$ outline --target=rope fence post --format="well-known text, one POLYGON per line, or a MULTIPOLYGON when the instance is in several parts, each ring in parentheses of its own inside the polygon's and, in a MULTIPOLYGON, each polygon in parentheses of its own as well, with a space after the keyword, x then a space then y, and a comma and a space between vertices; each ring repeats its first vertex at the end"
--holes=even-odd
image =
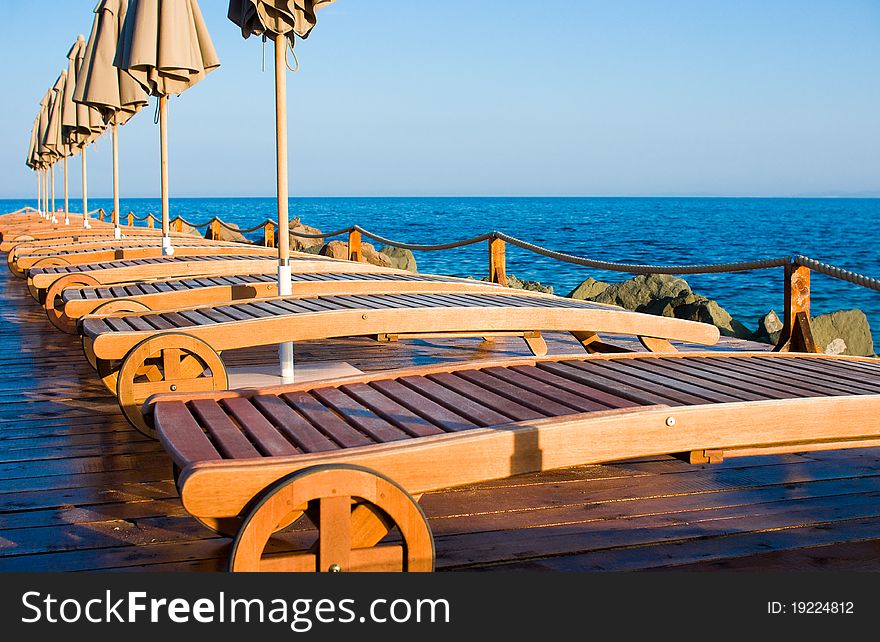
POLYGON ((350 230, 348 237, 348 260, 357 262, 360 261, 361 255, 361 243, 362 239, 360 231, 356 230, 350 230))
POLYGON ((811 271, 807 267, 791 262, 785 266, 785 305, 783 322, 784 326, 778 343, 774 351, 781 352, 797 352, 816 353, 821 351, 816 346, 812 333, 810 317, 810 303, 811 271))
POLYGON ((209 228, 208 238, 211 240, 219 240, 221 233, 221 225, 220 220, 215 216, 211 221, 209 228))
POLYGON ((155 218, 152 213, 149 213, 146 220, 148 229, 149 228, 154 228, 155 226, 155 218))
POLYGON ((506 264, 506 244, 503 240, 493 237, 488 241, 489 259, 489 278, 490 282, 505 286, 507 285, 506 264))
POLYGON ((98 213, 98 217, 100 222, 104 222, 105 214, 104 210, 101 208, 99 208, 98 213))
POLYGON ((127 224, 129 227, 133 227, 135 222, 135 216, 133 211, 130 211, 127 216, 127 224))
POLYGON ((174 231, 179 232, 183 232, 183 221, 181 217, 177 216, 172 222, 174 231))
POLYGON ((275 240, 275 227, 272 221, 267 221, 263 228, 263 246, 272 248, 276 247, 275 240))

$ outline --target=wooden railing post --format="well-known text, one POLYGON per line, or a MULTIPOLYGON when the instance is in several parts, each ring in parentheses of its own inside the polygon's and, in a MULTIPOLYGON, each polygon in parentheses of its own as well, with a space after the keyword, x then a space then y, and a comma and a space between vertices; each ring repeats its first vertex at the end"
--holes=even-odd
POLYGON ((135 216, 133 212, 134 211, 130 211, 127 216, 127 225, 130 227, 134 226, 135 220, 135 216))
POLYGON ((362 240, 360 231, 355 230, 349 231, 348 242, 348 259, 351 261, 360 261, 361 253, 361 242, 362 240))
POLYGON ((489 278, 490 282, 506 286, 507 285, 506 264, 506 245, 504 241, 496 238, 489 239, 489 278))
POLYGON ((172 222, 174 231, 179 232, 183 232, 183 219, 178 216, 172 222))
POLYGON ((264 247, 276 247, 275 240, 275 226, 271 221, 267 221, 264 227, 264 247))
POLYGON ((810 305, 810 289, 811 273, 809 268, 792 263, 785 266, 785 301, 783 327, 780 338, 775 350, 781 352, 801 352, 814 353, 821 352, 815 344, 811 328, 810 305))
POLYGON ((104 210, 102 208, 98 208, 98 217, 100 222, 104 222, 105 214, 104 210))
POLYGON ((220 238, 221 230, 220 220, 215 216, 211 221, 209 232, 210 236, 208 238, 211 240, 217 240, 220 238))
POLYGON ((155 218, 152 213, 148 213, 146 221, 147 223, 147 227, 150 228, 154 228, 155 226, 155 218))

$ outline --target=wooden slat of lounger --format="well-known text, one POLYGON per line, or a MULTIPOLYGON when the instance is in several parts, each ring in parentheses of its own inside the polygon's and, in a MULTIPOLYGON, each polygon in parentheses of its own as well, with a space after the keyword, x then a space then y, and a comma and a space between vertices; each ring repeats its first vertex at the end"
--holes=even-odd
POLYGON ((239 424, 242 430, 262 454, 269 456, 283 456, 296 454, 300 452, 287 438, 252 405, 249 399, 240 397, 221 399, 220 404, 239 424))
POLYGON ((172 329, 176 326, 158 314, 146 314, 140 317, 152 325, 157 329, 162 330, 172 329))
POLYGON ((381 443, 411 438, 409 434, 380 417, 337 388, 321 388, 312 391, 313 395, 326 405, 344 417, 349 422, 376 442, 381 443))
POLYGON ((721 359, 713 360, 712 367, 723 372, 752 377, 756 381, 756 385, 779 390, 786 394, 789 398, 814 396, 818 394, 825 397, 825 393, 819 393, 814 389, 806 387, 796 380, 782 377, 777 373, 769 374, 764 370, 745 367, 741 359, 736 358, 729 363, 727 359, 721 359))
POLYGON ((260 308, 250 303, 245 304, 234 304, 228 307, 234 308, 251 315, 256 318, 265 318, 274 316, 274 313, 260 308))
POLYGON ((678 405, 697 403, 692 397, 671 391, 646 388, 644 381, 636 380, 634 384, 629 383, 630 380, 624 377, 613 377, 611 373, 592 368, 592 364, 586 364, 580 361, 544 362, 537 364, 539 368, 597 389, 628 398, 646 405, 655 404, 678 405))
POLYGON ((235 319, 227 315, 223 314, 220 310, 216 308, 207 307, 200 309, 201 313, 218 323, 225 323, 234 322, 235 319))
POLYGON ((701 404, 707 402, 724 402, 739 401, 735 397, 715 392, 699 385, 692 385, 667 375, 659 375, 636 368, 622 361, 609 360, 594 362, 588 365, 605 371, 609 377, 616 380, 621 377, 626 377, 629 382, 639 385, 638 380, 642 380, 642 384, 654 388, 661 388, 665 393, 674 391, 678 395, 687 395, 682 399, 689 398, 691 403, 701 404))
POLYGON ((269 316, 285 316, 290 314, 290 312, 272 301, 261 301, 257 302, 252 302, 250 305, 251 307, 266 313, 269 316))
POLYGON ((350 295, 348 296, 317 297, 317 302, 331 305, 335 309, 349 308, 352 309, 387 309, 390 307, 404 307, 401 305, 395 305, 381 301, 386 297, 380 296, 371 297, 367 296, 350 295))
POLYGON ((626 408, 665 402, 660 402, 631 398, 612 393, 600 388, 586 385, 583 376, 579 374, 577 380, 555 373, 548 369, 535 366, 515 366, 507 370, 538 381, 543 385, 539 388, 534 389, 539 392, 544 392, 548 395, 557 395, 559 390, 574 394, 577 398, 596 402, 608 408, 626 408))
POLYGON ((250 320, 256 317, 243 311, 236 306, 227 305, 229 306, 216 306, 215 309, 235 320, 250 320))
POLYGON ((253 397, 251 401, 256 408, 279 429, 279 431, 301 450, 308 453, 338 450, 338 445, 317 429, 308 421, 298 413, 293 410, 285 401, 274 395, 261 395, 253 397))
POLYGON ((838 358, 823 358, 797 357, 793 356, 792 360, 798 363, 810 364, 819 363, 832 365, 855 372, 862 377, 873 376, 880 376, 880 359, 852 361, 838 358))
POLYGON ((803 381, 808 381, 812 384, 819 383, 825 388, 834 390, 843 394, 863 394, 867 391, 880 391, 880 386, 874 388, 875 384, 866 378, 861 382, 856 382, 834 375, 834 371, 819 367, 802 366, 789 358, 775 358, 771 361, 751 358, 748 362, 752 364, 760 364, 766 367, 771 366, 789 378, 796 378, 803 381))
POLYGON ((199 325, 192 321, 191 321, 177 312, 160 312, 161 316, 176 327, 181 328, 191 327, 199 325))
POLYGON ((141 283, 138 289, 145 294, 152 294, 157 293, 161 291, 158 287, 150 283, 141 283))
POLYGON ((339 387, 342 391, 390 423, 396 426, 408 434, 414 436, 426 436, 444 433, 441 428, 389 398, 380 391, 366 384, 354 384, 339 387))
POLYGON ((451 305, 449 302, 435 299, 427 296, 419 296, 401 293, 395 296, 395 300, 399 301, 407 307, 422 307, 447 308, 451 305))
POLYGON ((371 386, 407 409, 437 425, 447 432, 454 432, 473 429, 478 425, 425 397, 414 390, 405 386, 396 380, 372 381, 371 386))
POLYGON ((105 320, 106 326, 110 328, 111 330, 119 332, 127 332, 132 331, 133 328, 123 318, 107 317, 105 320))
POLYGON ((799 391, 800 396, 838 396, 846 393, 816 381, 805 381, 802 377, 792 376, 786 376, 786 370, 751 362, 748 358, 736 358, 719 365, 726 368, 749 372, 768 379, 772 379, 778 383, 782 383, 794 390, 799 391))
POLYGON ((457 376, 494 391, 501 395, 514 399, 534 410, 548 416, 566 414, 594 409, 597 407, 606 408, 562 390, 553 389, 554 399, 541 394, 543 386, 540 382, 521 375, 508 368, 488 368, 490 369, 470 370, 455 372, 457 376))
POLYGON ((341 419, 313 396, 305 392, 282 394, 281 397, 322 431, 343 447, 347 448, 370 445, 374 442, 352 426, 341 419))
POLYGON ((175 449, 186 462, 219 460, 223 458, 208 438, 183 402, 169 402, 163 405, 162 412, 163 419, 169 425, 173 425, 173 443, 175 449))
POLYGON ((565 390, 550 385, 509 368, 499 368, 486 368, 477 376, 485 376, 488 384, 502 389, 509 390, 509 394, 517 394, 516 390, 522 390, 518 394, 523 395, 524 403, 527 398, 539 409, 543 409, 550 415, 562 415, 574 412, 586 412, 602 410, 607 410, 609 406, 599 403, 592 399, 585 398, 565 390))
POLYGON ((510 418, 480 402, 473 401, 426 378, 412 376, 414 377, 400 377, 398 381, 437 403, 463 416, 473 423, 482 426, 488 426, 509 423, 510 418))
POLYGON ((236 425, 232 421, 224 410, 213 399, 198 399, 188 404, 194 415, 204 427, 207 434, 215 444, 218 451, 226 458, 250 458, 261 457, 259 453, 236 425))
POLYGON ((857 365, 837 360, 811 359, 793 360, 789 362, 795 364, 804 371, 824 374, 832 377, 837 381, 857 390, 866 391, 880 391, 880 383, 873 379, 874 374, 871 370, 864 368, 850 369, 848 365, 857 365))
POLYGON ((135 330, 142 331, 154 331, 155 329, 152 325, 142 318, 137 316, 130 316, 125 319, 127 323, 131 325, 135 330))
POLYGON ((179 314, 196 325, 212 325, 216 323, 216 321, 197 310, 182 310, 179 314))
POLYGON ((712 400, 727 402, 765 400, 767 398, 748 391, 743 391, 724 382, 699 376, 699 373, 688 372, 686 368, 665 368, 660 364, 664 361, 672 361, 660 359, 633 359, 628 361, 627 365, 652 376, 660 377, 664 379, 669 377, 673 378, 678 382, 689 384, 693 386, 693 390, 705 390, 716 396, 712 400))
POLYGON ((668 359, 658 360, 659 365, 672 371, 695 375, 709 381, 714 381, 726 385, 735 387, 744 393, 751 395, 753 400, 776 399, 790 398, 797 395, 773 387, 771 382, 740 373, 735 373, 731 371, 721 371, 713 367, 713 359, 701 358, 685 358, 683 359, 668 359))
MULTIPOLYGON (((551 413, 540 412, 533 407, 527 406, 519 402, 518 395, 501 395, 500 385, 493 388, 494 383, 489 376, 489 385, 485 385, 485 382, 473 381, 448 373, 439 373, 432 375, 428 375, 428 379, 437 383, 459 394, 482 404, 486 405, 516 421, 521 421, 546 417, 551 413)), ((528 392, 524 390, 519 390, 519 396, 527 396, 528 392)), ((562 411, 572 412, 571 409, 559 406, 562 411)))

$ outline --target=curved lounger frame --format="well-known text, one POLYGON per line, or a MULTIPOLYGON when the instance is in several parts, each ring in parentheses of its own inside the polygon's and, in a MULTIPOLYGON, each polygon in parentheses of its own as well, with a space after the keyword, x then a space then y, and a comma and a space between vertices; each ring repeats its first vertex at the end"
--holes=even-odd
POLYGON ((177 480, 184 507, 200 522, 235 538, 230 565, 231 570, 428 570, 433 564, 433 547, 424 538, 425 518, 408 503, 425 492, 557 468, 682 452, 701 464, 735 456, 872 446, 880 445, 880 363, 872 359, 771 353, 681 353, 674 355, 635 354, 504 361, 489 364, 443 365, 260 390, 158 395, 144 405, 179 473, 177 480), (262 556, 270 536, 304 514, 315 522, 318 544, 262 556), (401 543, 379 543, 396 526, 403 534, 401 543), (389 482, 406 495, 388 492, 387 504, 376 488, 388 489, 389 482))

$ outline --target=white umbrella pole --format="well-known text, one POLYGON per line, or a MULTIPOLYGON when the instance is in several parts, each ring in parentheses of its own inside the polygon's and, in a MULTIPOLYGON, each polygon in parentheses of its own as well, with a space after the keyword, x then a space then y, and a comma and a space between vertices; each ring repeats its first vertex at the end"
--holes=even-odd
POLYGON ((114 239, 121 239, 120 220, 119 180, 118 163, 118 125, 114 123, 112 127, 112 144, 113 166, 112 172, 113 184, 113 213, 114 239))
POLYGON ((170 232, 170 226, 168 176, 167 132, 168 126, 168 96, 160 96, 159 101, 160 149, 161 187, 162 217, 162 249, 163 255, 173 255, 174 251, 171 241, 170 232))
POLYGON ((70 225, 69 216, 69 207, 68 184, 68 158, 66 155, 63 159, 63 172, 64 194, 64 203, 65 225, 70 225))
POLYGON ((81 170, 82 190, 83 218, 83 228, 87 229, 91 227, 89 221, 88 206, 87 183, 87 172, 86 147, 87 146, 83 145, 81 151, 82 172, 81 170))
MULTIPOLYGON (((287 37, 277 33, 274 37, 275 51, 276 118, 277 182, 277 198, 278 220, 277 241, 279 257, 278 276, 278 285, 279 295, 283 296, 292 294, 291 272, 289 261, 289 221, 288 150, 287 123, 286 59, 287 37)), ((289 383, 294 381, 294 356, 293 343, 289 342, 280 344, 279 352, 282 382, 289 383)))
POLYGON ((54 168, 55 162, 50 167, 51 194, 51 206, 50 210, 51 212, 50 219, 54 224, 57 220, 55 213, 56 208, 55 205, 55 183, 54 168))
POLYGON ((40 215, 42 215, 42 176, 40 170, 36 170, 35 174, 38 180, 38 206, 37 210, 40 215))

